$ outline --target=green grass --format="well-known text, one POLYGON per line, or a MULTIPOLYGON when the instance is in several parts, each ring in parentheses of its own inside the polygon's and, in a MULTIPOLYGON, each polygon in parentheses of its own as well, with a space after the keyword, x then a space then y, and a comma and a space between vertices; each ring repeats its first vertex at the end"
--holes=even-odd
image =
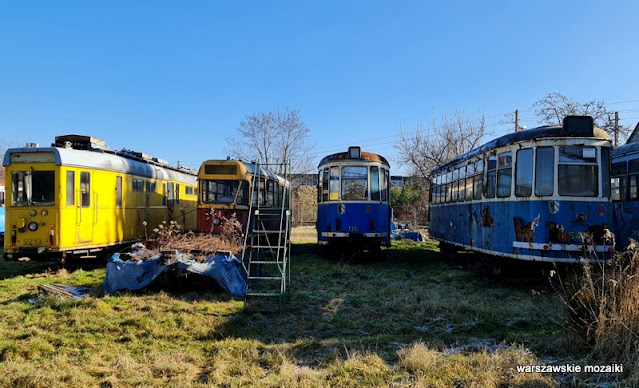
POLYGON ((553 386, 553 376, 537 374, 519 375, 512 370, 517 363, 538 363, 546 357, 566 357, 560 329, 553 323, 561 313, 560 302, 540 282, 518 277, 502 279, 466 269, 464 262, 441 260, 434 243, 398 242, 380 260, 345 262, 320 256, 321 249, 315 243, 296 243, 293 248, 291 293, 285 309, 279 313, 243 312, 243 300, 207 290, 164 290, 106 296, 100 291, 105 269, 77 270, 69 274, 39 263, 0 262, 0 370, 0 386, 94 386, 105 382, 118 386, 198 386, 202 385, 253 386, 387 386, 391 385, 446 386, 502 386, 506 385, 553 386), (62 283, 94 288, 93 297, 67 302, 51 296, 35 301, 39 283, 62 283))

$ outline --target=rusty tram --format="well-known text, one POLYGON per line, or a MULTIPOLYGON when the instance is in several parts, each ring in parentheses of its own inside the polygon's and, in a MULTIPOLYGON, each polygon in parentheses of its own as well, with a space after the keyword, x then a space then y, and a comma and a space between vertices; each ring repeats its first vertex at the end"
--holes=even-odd
POLYGON ((442 253, 465 249, 502 257, 529 261, 574 262, 609 258, 614 248, 614 240, 608 232, 613 213, 610 180, 611 142, 605 131, 594 127, 592 118, 585 116, 567 116, 561 126, 545 126, 499 137, 435 169, 432 174, 429 237, 439 241, 442 253))
POLYGON ((197 231, 204 233, 219 233, 223 230, 225 223, 234 218, 238 221, 241 226, 242 232, 246 232, 246 228, 249 223, 249 210, 251 206, 263 209, 280 209, 283 201, 287 201, 287 197, 282 195, 284 190, 291 186, 287 180, 276 174, 255 164, 239 160, 209 160, 202 163, 198 174, 199 196, 197 206, 197 231), (249 197, 253 192, 253 199, 249 197), (256 187, 251 187, 254 183, 256 187))

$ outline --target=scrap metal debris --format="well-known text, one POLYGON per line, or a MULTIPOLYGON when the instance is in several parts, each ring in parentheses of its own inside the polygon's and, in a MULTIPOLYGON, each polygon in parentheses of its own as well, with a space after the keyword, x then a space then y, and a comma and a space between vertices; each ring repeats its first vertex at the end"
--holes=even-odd
POLYGON ((81 299, 87 296, 91 290, 88 288, 82 287, 68 286, 60 284, 46 284, 44 285, 38 285, 38 291, 40 295, 46 296, 50 295, 58 297, 62 299, 81 299))

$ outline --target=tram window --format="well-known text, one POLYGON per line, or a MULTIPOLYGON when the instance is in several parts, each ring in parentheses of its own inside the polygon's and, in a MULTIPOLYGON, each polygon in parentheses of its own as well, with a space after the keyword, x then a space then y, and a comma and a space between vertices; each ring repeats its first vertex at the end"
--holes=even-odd
POLYGON ((459 170, 455 169, 452 173, 452 195, 451 202, 456 202, 458 198, 459 190, 458 180, 459 176, 459 170))
POLYGON ((466 169, 462 168, 459 173, 458 190, 458 196, 457 200, 460 201, 464 201, 465 199, 465 170, 466 169))
POLYGON ((452 196, 452 172, 448 172, 446 175, 446 182, 447 180, 446 189, 445 195, 446 197, 445 202, 447 203, 451 202, 452 196))
POLYGON ((80 181, 81 203, 81 207, 90 207, 90 172, 81 172, 80 177, 80 181))
POLYGON ((387 194, 391 191, 387 188, 387 184, 389 172, 385 168, 381 168, 380 175, 380 189, 381 193, 380 197, 382 202, 386 202, 388 199, 389 194, 387 194))
POLYGON ((483 176, 480 172, 479 174, 476 174, 473 178, 473 199, 476 200, 480 200, 482 195, 482 188, 483 184, 482 180, 483 176))
POLYGON ((549 196, 554 194, 554 147, 537 147, 536 152, 535 179, 535 196, 549 196))
POLYGON ((466 184, 465 191, 466 197, 465 195, 465 200, 468 201, 472 200, 473 196, 473 178, 472 176, 468 176, 466 179, 466 184))
POLYGON ((116 193, 116 206, 122 206, 122 177, 117 175, 116 180, 116 189, 115 187, 116 193))
POLYGON ((494 198, 496 191, 496 168, 497 160, 496 156, 489 156, 487 163, 487 191, 486 198, 494 198))
MULTIPOLYGON (((612 200, 618 201, 622 201, 626 200, 626 178, 627 166, 625 161, 621 162, 615 163, 612 164, 611 173, 612 176, 611 181, 611 194, 612 200)), ((632 190, 632 178, 631 180, 631 192, 632 190)), ((632 198, 632 191, 631 196, 632 198)))
POLYGON ((52 171, 26 171, 24 172, 12 172, 12 204, 15 206, 40 205, 53 205, 55 202, 55 173, 52 171))
POLYGON ((190 186, 186 186, 185 189, 185 194, 188 195, 193 195, 194 193, 194 187, 190 186))
POLYGON ((237 199, 237 204, 240 205, 248 205, 249 191, 249 185, 248 181, 241 181, 239 184, 239 191, 237 199))
POLYGON ((342 200, 364 200, 368 199, 368 189, 367 185, 368 179, 367 168, 363 166, 344 166, 342 169, 342 197, 341 195, 342 200))
POLYGON ((559 152, 558 179, 559 184, 558 189, 560 195, 585 197, 598 196, 598 168, 596 161, 595 149, 587 147, 560 147, 559 152))
POLYGON ((385 198, 390 199, 390 192, 391 186, 390 175, 390 171, 388 170, 384 170, 384 176, 385 180, 384 184, 384 188, 387 194, 385 198))
POLYGON ((370 169, 370 182, 371 200, 375 201, 379 201, 380 199, 379 180, 379 168, 375 166, 371 166, 370 169))
POLYGON ((339 200, 339 180, 340 168, 336 166, 335 167, 331 167, 330 172, 329 196, 330 201, 339 200))
POLYGON ((329 169, 325 168, 323 172, 323 176, 322 183, 323 184, 322 189, 322 201, 328 201, 329 197, 329 169))
POLYGON ((628 162, 628 170, 629 174, 639 173, 639 159, 633 159, 628 162))
POLYGON ((167 185, 165 182, 162 186, 162 201, 163 205, 167 205, 167 185))
POLYGON ((517 153, 515 183, 515 195, 519 197, 528 197, 532 195, 533 158, 533 148, 518 150, 517 153))
POLYGON ((635 201, 635 200, 639 199, 639 197, 637 191, 637 185, 638 175, 634 174, 636 175, 631 175, 629 178, 629 200, 635 201))
POLYGON ((498 160, 497 183, 497 197, 509 197, 511 194, 512 172, 512 154, 509 152, 505 153, 499 154, 498 160))
POLYGON ((266 202, 266 206, 271 207, 275 206, 274 186, 274 182, 270 180, 266 182, 266 189, 267 193, 266 202))
POLYGON ((180 204, 180 185, 178 184, 176 184, 176 188, 175 192, 176 196, 176 203, 180 204))
POLYGON ((318 176, 317 198, 317 200, 318 203, 322 202, 322 193, 323 183, 322 179, 323 175, 322 171, 319 171, 318 176))
POLYGON ((475 174, 473 178, 473 200, 480 200, 482 195, 483 175, 483 162, 484 161, 480 160, 475 163, 475 174))
POLYGON ((67 171, 66 174, 66 205, 75 205, 75 172, 73 171, 67 171))
POLYGON ((600 162, 602 178, 602 195, 605 197, 610 197, 611 193, 610 192, 611 188, 610 187, 610 149, 605 147, 601 149, 601 162, 600 162))
POLYGON ((174 183, 168 183, 168 204, 169 206, 173 206, 174 204, 174 183))

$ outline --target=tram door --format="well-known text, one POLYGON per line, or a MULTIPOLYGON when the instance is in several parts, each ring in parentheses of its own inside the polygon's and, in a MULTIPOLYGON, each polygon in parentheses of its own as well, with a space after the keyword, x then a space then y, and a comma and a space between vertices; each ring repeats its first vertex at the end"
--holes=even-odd
POLYGON ((77 241, 80 243, 93 241, 93 216, 94 212, 92 208, 91 176, 90 172, 82 171, 80 174, 80 184, 78 192, 78 201, 76 223, 77 221, 77 241))

